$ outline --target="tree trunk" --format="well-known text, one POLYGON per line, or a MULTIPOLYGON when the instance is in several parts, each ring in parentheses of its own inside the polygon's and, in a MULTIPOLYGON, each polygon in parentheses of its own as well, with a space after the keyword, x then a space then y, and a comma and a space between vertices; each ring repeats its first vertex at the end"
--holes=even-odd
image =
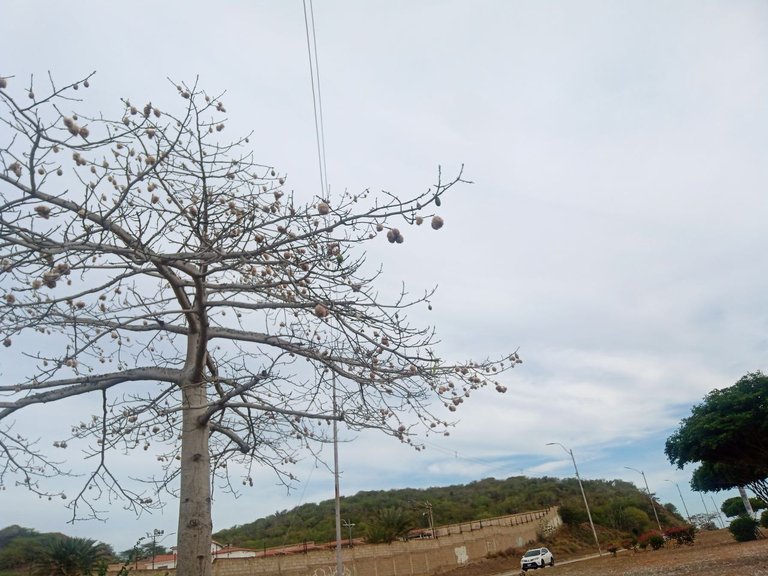
POLYGON ((746 510, 750 518, 756 518, 756 515, 752 507, 748 496, 743 486, 739 486, 738 489, 746 510))
POLYGON ((206 411, 206 388, 201 378, 182 384, 183 421, 180 476, 179 515, 177 535, 177 574, 185 576, 212 576, 211 548, 212 528, 210 482, 209 431, 207 425, 200 423, 200 417, 206 411))

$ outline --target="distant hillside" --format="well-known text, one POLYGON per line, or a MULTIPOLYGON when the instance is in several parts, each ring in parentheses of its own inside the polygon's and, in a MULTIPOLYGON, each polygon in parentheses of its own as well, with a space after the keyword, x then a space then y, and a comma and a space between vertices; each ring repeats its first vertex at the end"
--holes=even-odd
MULTIPOLYGON (((55 542, 71 539, 67 535, 60 533, 38 533, 36 530, 15 525, 11 525, 0 529, 0 576, 19 576, 33 573, 36 565, 55 542)), ((100 542, 97 546, 101 558, 111 559, 115 556, 112 546, 100 542)))
MULTIPOLYGON (((427 528, 426 502, 431 504, 435 525, 444 525, 516 513, 558 505, 565 520, 571 524, 587 520, 577 479, 533 478, 518 476, 502 480, 491 478, 460 485, 422 489, 406 489, 382 491, 365 491, 341 499, 341 517, 354 524, 353 537, 364 537, 368 531, 374 528, 382 510, 398 511, 410 528, 427 528)), ((215 533, 214 537, 218 542, 253 548, 271 547, 307 541, 323 542, 335 539, 334 503, 332 499, 317 503, 309 503, 215 533)), ((650 500, 632 484, 623 481, 585 480, 584 485, 594 522, 608 528, 629 532, 640 532, 651 527, 649 522, 654 518, 650 500)), ((664 508, 657 502, 657 511, 664 524, 681 524, 683 519, 664 508)), ((674 506, 667 504, 668 509, 674 511, 674 506)), ((344 537, 349 537, 345 528, 344 537)))

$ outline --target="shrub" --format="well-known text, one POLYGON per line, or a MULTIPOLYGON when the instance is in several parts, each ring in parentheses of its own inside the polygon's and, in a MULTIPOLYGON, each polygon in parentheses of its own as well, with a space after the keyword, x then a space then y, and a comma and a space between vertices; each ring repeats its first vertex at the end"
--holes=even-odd
POLYGON ((693 545, 696 531, 695 526, 691 525, 686 527, 672 527, 665 530, 664 535, 666 539, 673 540, 680 544, 693 545))
POLYGON ((486 559, 503 558, 516 558, 522 555, 523 552, 519 551, 517 548, 509 547, 503 550, 489 551, 486 555, 486 559))
POLYGON ((622 547, 627 550, 632 550, 636 552, 637 550, 638 542, 636 538, 632 537, 631 539, 624 540, 622 543, 622 547))
POLYGON ((742 542, 756 540, 758 536, 758 521, 746 515, 742 515, 732 521, 729 526, 729 530, 734 537, 738 542, 742 542))
POLYGON ((760 525, 765 528, 768 528, 768 509, 762 512, 760 519, 760 525))
POLYGON ((641 534, 650 527, 651 523, 649 516, 645 511, 633 506, 628 506, 623 509, 619 525, 621 529, 628 531, 635 535, 641 534))
POLYGON ((619 548, 620 547, 616 544, 614 543, 610 543, 606 548, 608 552, 609 552, 615 557, 619 548))
POLYGON ((588 520, 588 518, 584 510, 570 505, 562 505, 559 509, 559 513, 562 521, 565 525, 572 526, 577 526, 588 520))
POLYGON ((651 531, 645 533, 638 538, 638 544, 641 549, 646 549, 650 545, 653 550, 657 550, 664 546, 664 536, 657 531, 651 531))
POLYGON ((659 534, 655 534, 650 537, 649 542, 653 550, 657 550, 663 547, 665 542, 664 537, 659 534))

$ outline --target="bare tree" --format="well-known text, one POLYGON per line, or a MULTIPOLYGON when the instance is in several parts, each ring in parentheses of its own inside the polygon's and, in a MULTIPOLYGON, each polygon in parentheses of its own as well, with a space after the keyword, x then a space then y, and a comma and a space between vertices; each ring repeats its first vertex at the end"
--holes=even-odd
POLYGON ((432 292, 382 301, 375 287, 380 271, 367 267, 361 246, 368 241, 404 242, 403 234, 392 224, 441 228, 443 220, 431 212, 462 175, 404 200, 393 194, 349 193, 302 202, 284 189, 284 176, 252 159, 247 137, 224 143, 221 134, 228 122, 223 101, 194 85, 177 85, 175 104, 167 108, 124 100, 116 119, 80 114, 80 96, 93 77, 60 87, 49 77, 44 95, 36 94, 32 79, 21 97, 11 95, 15 78, 0 78, 2 137, 0 144, 0 290, 5 301, 0 313, 3 367, 23 364, 12 381, 0 384, 0 484, 10 477, 42 496, 67 496, 49 488, 47 478, 68 472, 37 443, 15 432, 13 417, 29 407, 81 396, 95 397, 98 408, 88 421, 73 424, 70 437, 53 443, 60 450, 78 442, 93 463, 79 493, 68 496, 74 519, 98 516, 97 499, 118 497, 136 511, 158 507, 165 492, 179 497, 178 568, 180 575, 210 575, 211 486, 217 477, 232 490, 236 481, 252 485, 251 466, 270 466, 287 485, 294 479, 289 470, 300 450, 312 450, 327 438, 328 423, 335 418, 354 431, 372 427, 420 449, 415 432, 442 433, 451 425, 444 410, 454 411, 472 391, 490 384, 502 393, 506 389, 492 378, 520 361, 516 353, 499 360, 450 364, 438 356, 433 329, 412 327, 404 313, 410 306, 427 306, 432 292), (157 455, 157 473, 145 483, 132 483, 112 472, 110 454, 144 449, 157 455))

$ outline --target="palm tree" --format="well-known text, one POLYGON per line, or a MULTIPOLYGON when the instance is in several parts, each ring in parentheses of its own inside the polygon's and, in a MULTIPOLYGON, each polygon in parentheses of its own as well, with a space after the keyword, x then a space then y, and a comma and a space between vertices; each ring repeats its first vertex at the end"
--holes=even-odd
POLYGON ((39 563, 38 572, 39 576, 91 576, 98 562, 104 555, 104 548, 94 540, 83 538, 60 538, 52 542, 45 550, 39 563))
POLYGON ((389 543, 404 535, 408 530, 411 525, 411 520, 402 508, 392 507, 387 507, 379 510, 368 523, 366 533, 366 540, 370 543, 389 543))

